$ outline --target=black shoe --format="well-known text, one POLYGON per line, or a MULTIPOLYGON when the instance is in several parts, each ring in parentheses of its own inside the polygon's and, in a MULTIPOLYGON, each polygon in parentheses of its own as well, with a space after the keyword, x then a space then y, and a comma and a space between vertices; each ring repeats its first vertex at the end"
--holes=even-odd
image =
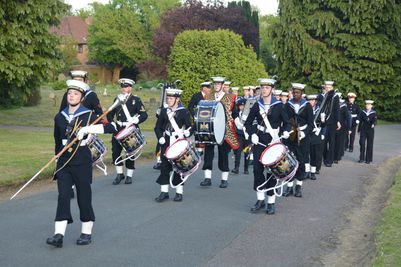
POLYGON ((91 242, 91 235, 89 234, 84 234, 82 232, 80 236, 78 240, 77 238, 76 244, 79 245, 89 245, 91 242))
POLYGON ((239 174, 239 168, 237 167, 235 168, 231 171, 231 172, 235 174, 239 174))
POLYGON ((75 189, 71 188, 70 199, 74 199, 75 195, 74 190, 75 189))
POLYGON ((155 199, 156 202, 163 202, 165 200, 169 199, 169 195, 168 192, 161 192, 159 196, 156 198, 155 199))
POLYGON ((312 180, 316 180, 317 179, 315 173, 311 173, 310 178, 312 180))
POLYGON ((293 187, 288 187, 288 185, 285 191, 286 192, 283 192, 282 196, 286 197, 290 196, 294 194, 293 187))
POLYGON ((244 169, 244 174, 248 175, 249 173, 248 169, 246 169, 245 171, 244 169))
POLYGON ((295 187, 295 191, 294 196, 297 197, 302 197, 302 189, 301 185, 296 185, 295 187))
POLYGON ((174 197, 173 201, 180 202, 183 200, 183 195, 181 194, 176 193, 175 197, 174 197))
POLYGON ((366 164, 370 164, 372 162, 370 161, 366 161, 366 164))
POLYGON ((359 160, 358 163, 363 163, 365 161, 363 160, 359 160))
POLYGON ((304 179, 305 178, 306 179, 310 179, 311 175, 311 173, 310 172, 306 172, 305 175, 304 179))
POLYGON ((326 163, 325 162, 325 166, 328 167, 332 167, 332 164, 326 163))
POLYGON ((229 183, 225 180, 221 180, 221 182, 219 186, 221 188, 227 188, 228 184, 229 183))
POLYGON ((270 215, 274 215, 275 213, 275 204, 273 203, 271 204, 267 204, 266 213, 266 214, 270 215))
POLYGON ((338 160, 334 160, 334 163, 337 164, 340 162, 338 160))
POLYGON ((60 248, 63 246, 63 235, 59 234, 55 234, 53 237, 47 238, 46 243, 53 246, 60 248))
POLYGON ((119 183, 125 178, 124 174, 117 174, 116 178, 115 179, 112 184, 115 185, 121 184, 119 183))
POLYGON ((132 184, 132 177, 128 176, 127 176, 125 180, 125 184, 132 184))
POLYGON ((211 180, 210 178, 205 178, 204 181, 203 180, 200 184, 200 186, 211 186, 212 185, 211 180))
POLYGON ((316 170, 315 174, 320 174, 320 170, 316 170))
POLYGON ((158 170, 162 169, 161 168, 161 164, 162 163, 158 162, 153 166, 153 169, 158 170))
POLYGON ((254 206, 249 210, 253 213, 254 213, 264 208, 265 206, 265 201, 263 200, 257 200, 257 201, 254 206))

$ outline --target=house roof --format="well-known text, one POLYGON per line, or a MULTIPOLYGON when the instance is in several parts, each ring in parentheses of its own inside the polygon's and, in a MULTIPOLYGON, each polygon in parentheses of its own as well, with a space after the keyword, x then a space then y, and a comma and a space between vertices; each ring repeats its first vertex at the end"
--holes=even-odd
MULTIPOLYGON (((58 35, 71 37, 80 44, 85 44, 87 43, 88 31, 88 24, 81 18, 77 16, 65 16, 67 17, 63 17, 58 27, 51 27, 50 32, 58 34, 58 35)), ((89 18, 88 21, 92 21, 89 18)))

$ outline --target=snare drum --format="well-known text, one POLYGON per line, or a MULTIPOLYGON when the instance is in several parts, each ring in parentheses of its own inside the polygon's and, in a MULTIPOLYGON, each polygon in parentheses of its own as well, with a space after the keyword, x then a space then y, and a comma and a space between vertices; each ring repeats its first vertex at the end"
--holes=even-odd
POLYGON ((103 160, 106 154, 107 150, 107 149, 104 143, 101 139, 97 138, 97 136, 93 134, 90 134, 87 140, 87 145, 90 150, 92 158, 92 162, 94 166, 95 165, 103 160))
POLYGON ((274 143, 267 147, 262 153, 259 160, 264 166, 269 168, 269 169, 276 179, 287 180, 291 179, 295 174, 298 168, 298 162, 293 154, 289 150, 286 146, 279 142, 278 143, 274 143))
POLYGON ((115 135, 115 138, 123 148, 127 155, 128 156, 134 155, 138 153, 143 147, 146 143, 144 136, 141 134, 140 129, 134 126, 135 125, 131 125, 123 129, 115 135))
POLYGON ((196 130, 195 131, 195 137, 196 143, 211 144, 216 144, 221 145, 224 141, 226 129, 226 117, 224 107, 222 103, 218 101, 201 100, 197 106, 196 110, 195 123, 196 130))
POLYGON ((188 176, 194 172, 195 172, 199 165, 201 161, 201 157, 196 150, 187 139, 178 139, 166 149, 165 154, 166 157, 172 165, 175 172, 179 173, 182 176, 188 176))

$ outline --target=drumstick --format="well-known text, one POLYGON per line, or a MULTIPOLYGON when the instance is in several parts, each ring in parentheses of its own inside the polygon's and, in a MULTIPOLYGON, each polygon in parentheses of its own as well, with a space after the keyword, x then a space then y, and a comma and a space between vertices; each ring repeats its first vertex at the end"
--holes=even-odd
MULTIPOLYGON (((37 173, 20 188, 10 199, 11 200, 13 199, 26 187, 42 172, 54 161, 57 159, 75 143, 79 139, 76 137, 68 144, 56 155, 52 157, 50 161, 43 166, 37 173)), ((92 125, 97 123, 98 122, 102 119, 117 106, 122 103, 122 101, 118 99, 117 99, 109 109, 100 116, 93 122, 90 124, 92 125)))

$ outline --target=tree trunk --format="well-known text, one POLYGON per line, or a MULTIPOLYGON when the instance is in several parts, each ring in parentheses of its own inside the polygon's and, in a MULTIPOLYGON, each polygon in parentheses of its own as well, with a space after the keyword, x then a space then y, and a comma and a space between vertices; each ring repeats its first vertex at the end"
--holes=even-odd
POLYGON ((121 65, 117 64, 114 68, 113 73, 112 82, 114 83, 118 81, 120 77, 121 65))

